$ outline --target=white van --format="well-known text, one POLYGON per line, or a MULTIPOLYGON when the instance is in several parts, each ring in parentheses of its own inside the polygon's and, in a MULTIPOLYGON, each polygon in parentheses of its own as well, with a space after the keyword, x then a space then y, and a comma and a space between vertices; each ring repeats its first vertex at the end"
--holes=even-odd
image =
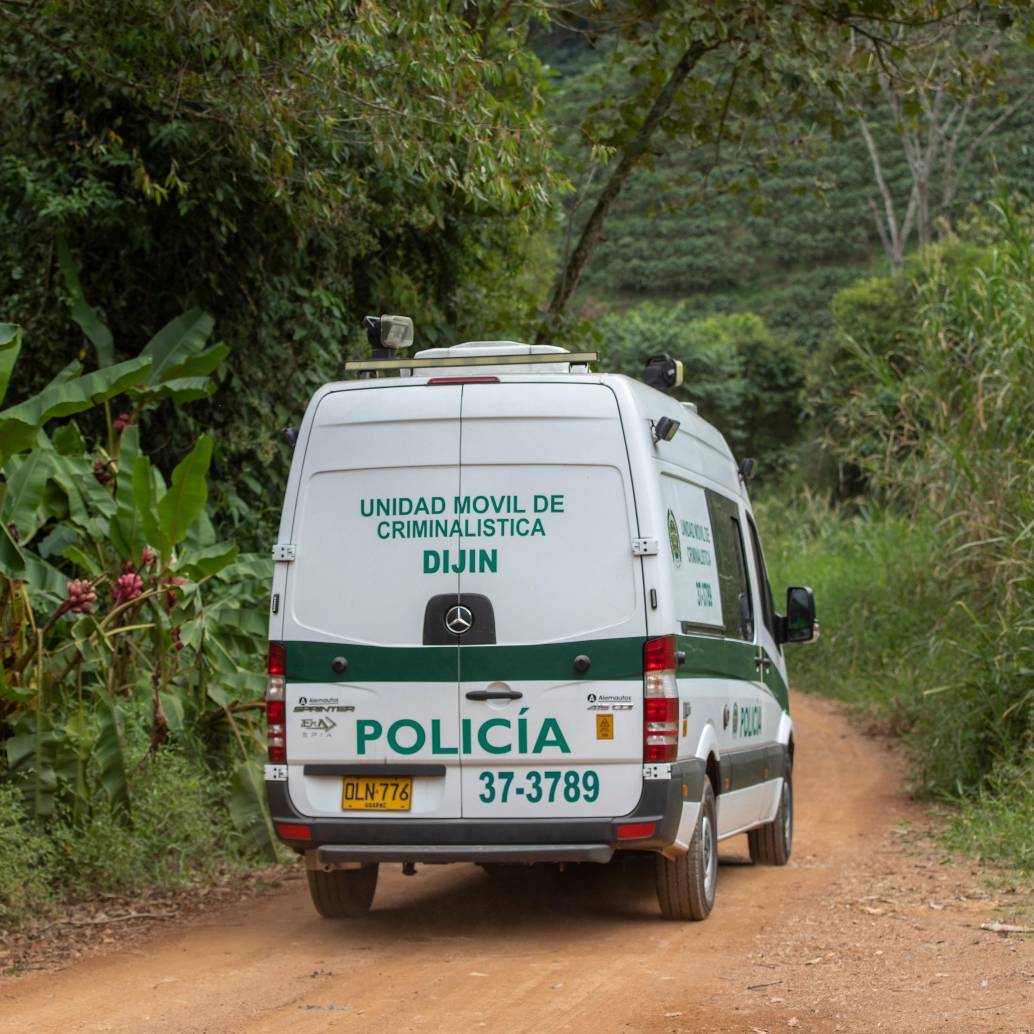
MULTIPOLYGON (((661 912, 670 919, 704 919, 715 901, 718 840, 747 830, 752 860, 781 866, 791 853, 793 737, 782 645, 814 637, 814 606, 810 589, 789 589, 786 616, 776 613, 744 482, 724 438, 689 406, 625 376, 589 372, 591 354, 503 342, 469 344, 357 365, 366 378, 330 384, 315 393, 299 429, 274 558, 267 703, 269 755, 265 776, 273 823, 282 842, 304 854, 313 902, 323 916, 340 919, 370 909, 380 863, 476 862, 490 871, 525 863, 607 862, 618 852, 652 852, 661 912)), ((670 384, 673 362, 652 369, 670 384)))

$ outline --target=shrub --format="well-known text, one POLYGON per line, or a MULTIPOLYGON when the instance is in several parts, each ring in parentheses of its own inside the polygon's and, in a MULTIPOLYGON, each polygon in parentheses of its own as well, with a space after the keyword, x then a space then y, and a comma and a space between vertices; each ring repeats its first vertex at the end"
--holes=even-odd
POLYGON ((825 634, 815 651, 801 655, 794 679, 801 685, 825 689, 895 717, 908 738, 919 793, 964 801, 952 825, 951 840, 1028 866, 1031 769, 1034 732, 1034 381, 1031 375, 1030 327, 1034 322, 1034 212, 1003 199, 967 233, 971 238, 934 247, 894 281, 868 282, 841 296, 836 309, 845 356, 855 365, 847 378, 827 370, 823 403, 832 415, 827 443, 840 459, 864 473, 873 505, 837 513, 823 506, 767 507, 768 523, 777 525, 772 568, 788 579, 814 583, 825 634))
POLYGON ((776 590, 791 583, 813 587, 822 634, 817 643, 787 652, 790 683, 797 688, 830 696, 893 719, 902 730, 911 727, 922 692, 938 686, 926 644, 932 625, 943 617, 943 595, 936 575, 939 546, 936 529, 877 505, 855 510, 834 508, 821 499, 806 493, 788 502, 769 495, 756 503, 758 523, 765 537, 766 556, 776 590))
POLYGON ((750 313, 691 319, 686 306, 645 303, 622 314, 605 317, 600 322, 602 367, 639 378, 646 358, 665 352, 684 362, 685 385, 676 391, 676 397, 694 402, 703 416, 720 428, 736 455, 758 458, 761 473, 771 475, 788 464, 788 450, 800 433, 799 398, 803 377, 799 354, 786 340, 773 334, 760 318, 750 313))
POLYGON ((987 859, 1016 866, 1026 873, 1034 872, 1034 838, 1030 835, 1034 825, 1034 754, 1028 752, 1026 759, 1017 765, 1000 767, 981 791, 964 802, 951 815, 946 839, 950 845, 987 859))
POLYGON ((167 887, 191 882, 201 876, 210 876, 228 865, 239 863, 244 854, 242 841, 235 832, 228 813, 229 779, 171 749, 164 749, 139 772, 132 785, 133 810, 131 815, 112 807, 99 807, 80 820, 65 820, 54 829, 54 838, 64 845, 60 879, 71 897, 80 886, 121 893, 150 886, 167 887))
POLYGON ((57 854, 54 844, 34 827, 23 806, 21 796, 14 787, 0 783, 0 927, 7 927, 48 913, 54 906, 53 891, 57 867, 57 854))

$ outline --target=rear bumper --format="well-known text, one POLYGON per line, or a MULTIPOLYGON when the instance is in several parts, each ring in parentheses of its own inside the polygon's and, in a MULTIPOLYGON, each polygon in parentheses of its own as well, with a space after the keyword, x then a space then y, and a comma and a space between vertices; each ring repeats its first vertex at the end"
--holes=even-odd
POLYGON ((640 801, 632 812, 619 817, 487 820, 479 819, 396 819, 315 818, 300 814, 292 805, 285 780, 265 782, 273 823, 309 827, 309 839, 280 839, 288 846, 299 851, 318 849, 320 862, 426 862, 477 861, 516 862, 545 861, 607 861, 616 850, 662 851, 674 844, 684 803, 698 803, 703 795, 704 762, 693 760, 672 763, 670 778, 644 780, 640 801), (654 824, 652 835, 630 839, 619 838, 619 827, 631 824, 654 824))
POLYGON ((348 845, 326 845, 316 849, 316 859, 320 865, 331 865, 342 862, 418 862, 431 864, 453 862, 495 863, 568 862, 591 862, 604 863, 610 860, 614 852, 613 846, 606 844, 567 844, 457 845, 453 846, 435 845, 402 844, 395 846, 348 845))

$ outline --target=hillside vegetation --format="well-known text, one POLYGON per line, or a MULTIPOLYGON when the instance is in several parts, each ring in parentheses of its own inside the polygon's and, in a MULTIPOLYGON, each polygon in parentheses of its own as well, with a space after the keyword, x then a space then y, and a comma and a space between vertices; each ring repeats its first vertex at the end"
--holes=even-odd
MULTIPOLYGON (((806 107, 789 127, 767 131, 755 154, 697 146, 692 140, 660 142, 648 163, 636 171, 611 215, 602 242, 576 296, 576 308, 593 316, 624 311, 648 300, 683 304, 690 319, 727 312, 753 312, 777 333, 810 350, 834 330, 830 304, 835 293, 862 276, 878 273, 888 265, 871 205, 883 206, 857 116, 848 117, 835 137, 816 127, 806 107), (746 168, 757 181, 753 191, 732 178, 746 168)), ((1034 59, 1026 47, 1008 49, 1005 68, 993 91, 977 99, 959 138, 959 149, 974 148, 950 202, 934 212, 941 234, 971 208, 993 201, 1001 183, 1021 192, 1029 189, 1028 163, 1034 143, 1034 109, 1026 102, 1034 59)), ((556 32, 538 44, 543 59, 555 67, 556 96, 550 109, 576 189, 564 202, 576 223, 590 203, 601 175, 580 144, 579 121, 598 81, 605 80, 607 89, 621 89, 608 57, 567 34, 556 32)), ((878 94, 862 103, 880 155, 882 173, 902 212, 911 185, 900 129, 885 100, 878 94)), ((937 161, 931 173, 930 194, 939 201, 944 195, 943 161, 937 161)), ((566 228, 556 244, 561 253, 567 245, 566 228)))

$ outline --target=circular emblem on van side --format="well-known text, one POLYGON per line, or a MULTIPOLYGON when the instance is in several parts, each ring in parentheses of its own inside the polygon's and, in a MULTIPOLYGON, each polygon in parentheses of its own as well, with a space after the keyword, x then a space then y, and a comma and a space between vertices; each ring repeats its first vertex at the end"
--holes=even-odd
POLYGON ((675 566, 677 568, 681 566, 682 554, 679 531, 676 518, 670 508, 667 513, 667 526, 670 546, 675 566))
POLYGON ((444 622, 448 631, 457 636, 462 635, 469 631, 473 624, 473 615, 470 609, 465 606, 457 605, 447 611, 444 622))

